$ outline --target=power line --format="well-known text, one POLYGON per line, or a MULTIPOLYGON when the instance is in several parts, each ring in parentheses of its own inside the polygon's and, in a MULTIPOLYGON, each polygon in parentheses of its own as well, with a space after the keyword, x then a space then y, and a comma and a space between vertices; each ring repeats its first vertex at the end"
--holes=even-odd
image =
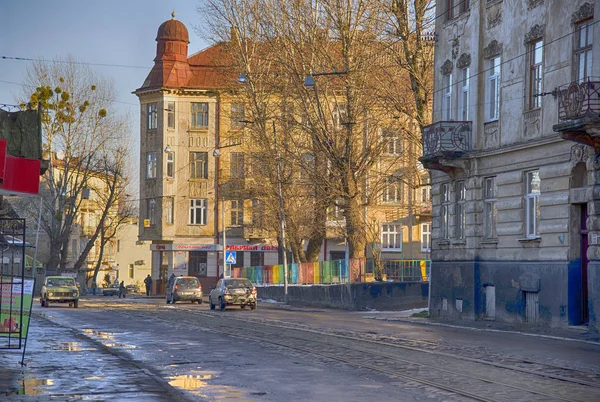
POLYGON ((26 61, 43 62, 54 63, 67 64, 86 65, 90 66, 113 67, 127 68, 146 69, 151 69, 152 67, 145 66, 125 65, 120 64, 100 63, 95 63, 64 60, 58 60, 40 59, 21 57, 5 56, 1 56, 0 59, 7 60, 26 61))

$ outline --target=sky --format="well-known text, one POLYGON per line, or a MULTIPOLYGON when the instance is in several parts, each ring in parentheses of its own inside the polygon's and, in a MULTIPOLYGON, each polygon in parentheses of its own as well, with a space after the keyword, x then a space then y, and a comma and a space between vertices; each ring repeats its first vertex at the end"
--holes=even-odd
POLYGON ((200 17, 197 8, 201 0, 103 0, 99 1, 85 0, 0 0, 0 22, 4 35, 0 43, 0 104, 14 104, 29 61, 6 60, 1 57, 14 57, 50 60, 71 55, 80 62, 117 65, 138 66, 143 68, 133 68, 110 66, 91 66, 96 72, 114 81, 118 92, 118 110, 131 115, 131 126, 135 142, 139 144, 139 101, 131 92, 141 86, 152 66, 156 51, 156 34, 161 23, 171 18, 172 10, 176 11, 178 20, 185 24, 190 35, 189 55, 210 45, 207 41, 198 36, 193 27, 199 25, 200 17))

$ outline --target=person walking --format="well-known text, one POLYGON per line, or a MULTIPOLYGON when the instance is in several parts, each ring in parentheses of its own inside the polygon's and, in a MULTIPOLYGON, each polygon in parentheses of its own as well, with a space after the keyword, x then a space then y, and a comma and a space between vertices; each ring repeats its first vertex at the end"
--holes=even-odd
POLYGON ((146 289, 146 296, 149 296, 152 284, 152 279, 150 275, 151 274, 148 274, 144 281, 146 289))
POLYGON ((118 297, 121 298, 121 297, 124 298, 126 297, 126 288, 124 282, 125 281, 121 281, 121 282, 119 286, 118 297))

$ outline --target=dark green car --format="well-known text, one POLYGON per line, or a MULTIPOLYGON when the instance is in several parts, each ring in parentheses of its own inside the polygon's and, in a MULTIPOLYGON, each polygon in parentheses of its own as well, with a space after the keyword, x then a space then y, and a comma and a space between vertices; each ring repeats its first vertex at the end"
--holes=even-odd
POLYGON ((76 308, 78 307, 79 295, 79 291, 76 285, 75 278, 63 276, 49 276, 45 278, 41 293, 40 303, 42 307, 49 307, 50 303, 69 303, 69 306, 76 308))

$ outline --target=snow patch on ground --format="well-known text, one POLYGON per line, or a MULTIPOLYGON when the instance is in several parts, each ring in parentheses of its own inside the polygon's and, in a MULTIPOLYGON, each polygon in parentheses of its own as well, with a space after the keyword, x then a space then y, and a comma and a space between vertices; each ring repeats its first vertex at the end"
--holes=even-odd
MULTIPOLYGON (((368 314, 376 314, 382 316, 382 315, 386 315, 396 317, 410 317, 414 314, 429 310, 426 308, 416 308, 414 309, 407 310, 401 311, 386 311, 370 310, 369 309, 368 314)), ((365 310, 360 312, 356 312, 359 314, 365 314, 365 310)))

